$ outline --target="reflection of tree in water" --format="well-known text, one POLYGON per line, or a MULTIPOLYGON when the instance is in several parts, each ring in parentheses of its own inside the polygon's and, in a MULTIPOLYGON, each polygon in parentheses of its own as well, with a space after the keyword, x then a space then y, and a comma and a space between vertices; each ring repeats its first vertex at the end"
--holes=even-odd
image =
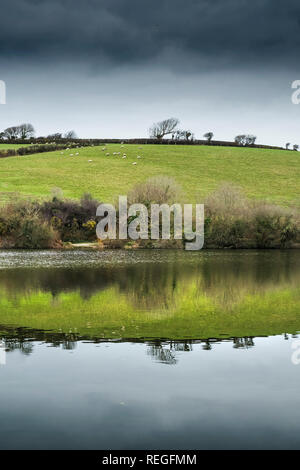
POLYGON ((212 349, 212 345, 210 341, 208 340, 207 340, 203 342, 202 348, 203 350, 207 350, 208 351, 212 349))
POLYGON ((290 334, 290 335, 286 333, 284 335, 284 339, 287 340, 291 339, 295 339, 299 338, 299 334, 290 334))
POLYGON ((238 348, 247 349, 255 346, 254 342, 254 338, 250 337, 235 337, 229 340, 212 339, 200 340, 195 340, 179 342, 175 342, 169 341, 170 342, 155 340, 157 341, 148 342, 148 348, 147 353, 152 356, 155 360, 159 362, 168 364, 173 365, 177 363, 176 353, 181 352, 188 352, 193 351, 193 344, 201 344, 203 350, 209 351, 213 349, 213 345, 218 344, 222 342, 226 342, 231 341, 233 344, 233 348, 237 349, 238 348))
POLYGON ((4 343, 6 353, 7 352, 12 352, 18 350, 25 355, 30 355, 33 351, 33 343, 30 341, 24 341, 13 338, 7 338, 2 340, 2 343, 4 343))
POLYGON ((77 346, 77 342, 82 339, 79 335, 71 333, 66 334, 62 333, 50 332, 25 328, 17 328, 2 326, 0 326, 0 334, 2 338, 2 343, 4 344, 6 352, 12 352, 18 350, 23 354, 30 355, 34 350, 34 342, 40 342, 48 344, 52 347, 61 347, 66 350, 74 350, 77 346))
POLYGON ((192 283, 196 283, 199 294, 204 294, 224 307, 230 307, 243 299, 246 295, 259 294, 271 289, 298 286, 300 282, 300 267, 299 258, 292 252, 277 252, 248 255, 215 254, 212 256, 199 254, 193 258, 193 262, 184 262, 192 258, 182 256, 177 260, 170 256, 170 262, 166 256, 166 262, 148 262, 126 263, 118 265, 104 265, 88 267, 58 268, 37 268, 0 270, 0 288, 4 289, 7 294, 17 298, 25 294, 37 291, 50 292, 55 299, 61 292, 79 292, 83 299, 88 300, 94 294, 113 287, 126 298, 137 309, 173 308, 175 300, 175 292, 178 299, 192 283))
POLYGON ((185 352, 192 351, 192 341, 185 341, 181 343, 177 342, 164 342, 157 340, 156 341, 148 342, 148 346, 147 353, 153 357, 156 361, 167 364, 173 365, 177 363, 176 354, 178 352, 185 352))
POLYGON ((215 344, 219 344, 222 342, 229 342, 229 341, 233 343, 233 348, 236 349, 247 349, 255 346, 254 339, 253 337, 233 337, 233 338, 221 340, 219 339, 209 339, 202 341, 202 349, 205 350, 209 351, 213 349, 213 345, 215 344))
MULTIPOLYGON (((215 338, 194 340, 162 340, 158 339, 154 340, 131 339, 114 339, 94 337, 82 336, 76 333, 64 333, 23 328, 15 328, 0 325, 0 336, 7 352, 12 352, 18 349, 22 354, 29 355, 34 352, 34 346, 35 342, 44 343, 52 347, 61 347, 66 350, 73 350, 77 347, 77 343, 81 341, 97 344, 112 342, 113 343, 145 343, 147 346, 147 355, 152 356, 155 361, 163 364, 176 365, 178 361, 178 353, 192 352, 194 345, 201 345, 203 350, 210 351, 214 349, 214 346, 219 345, 224 342, 231 342, 234 349, 247 349, 255 346, 254 337, 235 337, 228 339, 221 339, 215 338)), ((285 334, 281 335, 284 340, 298 338, 299 334, 285 334)))
POLYGON ((247 337, 243 338, 234 338, 233 341, 233 347, 236 349, 240 348, 244 349, 248 349, 255 346, 253 337, 247 337))
POLYGON ((17 298, 25 294, 37 291, 50 292, 55 299, 61 292, 79 292, 83 299, 88 300, 94 294, 113 287, 126 296, 128 301, 137 309, 173 308, 175 300, 175 294, 180 297, 192 283, 196 283, 200 295, 204 294, 224 307, 229 307, 243 299, 246 295, 259 294, 271 289, 298 286, 300 282, 300 266, 294 253, 284 252, 272 252, 272 255, 264 253, 257 255, 237 255, 225 254, 196 256, 193 262, 184 262, 185 257, 165 262, 143 262, 87 267, 61 268, 40 268, 0 270, 0 288, 4 289, 7 294, 17 298))
POLYGON ((135 265, 115 266, 107 266, 96 268, 56 269, 46 268, 30 269, 26 270, 12 269, 0 273, 0 288, 4 287, 7 293, 15 298, 16 294, 21 297, 22 295, 40 290, 51 293, 56 299, 61 292, 79 292, 83 299, 89 300, 91 296, 115 286, 121 294, 125 294, 135 307, 149 310, 156 307, 168 308, 173 305, 173 295, 179 281, 186 279, 192 280, 195 275, 195 269, 175 263, 140 263, 135 265))

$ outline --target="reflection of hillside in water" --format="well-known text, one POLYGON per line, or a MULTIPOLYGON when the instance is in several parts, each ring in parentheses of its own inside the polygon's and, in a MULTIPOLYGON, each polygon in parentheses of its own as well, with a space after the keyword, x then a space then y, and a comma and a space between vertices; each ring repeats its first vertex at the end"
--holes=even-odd
MULTIPOLYGON (((126 339, 114 340, 83 337, 74 333, 69 334, 24 328, 15 328, 0 325, 0 337, 7 353, 18 351, 25 355, 29 355, 34 353, 34 349, 36 344, 44 343, 53 347, 61 347, 66 350, 72 350, 76 349, 78 342, 84 341, 100 345, 99 344, 127 342, 126 339)), ((182 353, 192 352, 194 345, 200 344, 203 350, 212 351, 216 345, 224 342, 231 343, 234 349, 247 349, 255 347, 255 337, 234 337, 227 339, 221 339, 211 338, 205 339, 176 341, 163 339, 148 340, 144 341, 140 339, 130 339, 130 343, 145 343, 147 346, 147 354, 157 362, 172 365, 178 364, 178 356, 182 353)), ((281 336, 285 340, 297 338, 300 336, 294 334, 290 335, 285 333, 281 336)))
POLYGON ((198 257, 191 263, 178 262, 160 263, 142 263, 84 268, 48 268, 12 269, 0 271, 0 289, 10 297, 15 297, 29 294, 39 290, 51 293, 54 298, 64 292, 79 292, 82 298, 88 301, 94 294, 113 287, 122 295, 137 309, 169 308, 173 306, 177 295, 185 292, 192 283, 196 283, 197 289, 194 293, 205 294, 221 305, 225 307, 240 301, 247 295, 260 294, 273 289, 283 289, 287 287, 298 287, 300 283, 300 254, 299 250, 287 251, 240 253, 233 252, 233 256, 210 256, 198 257))

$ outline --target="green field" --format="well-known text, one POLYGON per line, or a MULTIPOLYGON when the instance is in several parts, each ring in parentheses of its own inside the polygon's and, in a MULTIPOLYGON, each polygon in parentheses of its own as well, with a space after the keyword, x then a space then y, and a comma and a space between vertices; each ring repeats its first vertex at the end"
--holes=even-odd
POLYGON ((182 186, 186 202, 201 202, 205 196, 225 181, 242 187, 249 197, 263 199, 282 205, 299 205, 300 161, 300 156, 297 152, 278 150, 200 146, 130 145, 110 144, 104 152, 101 147, 89 147, 64 151, 62 155, 61 151, 0 159, 0 197, 3 201, 17 193, 41 199, 49 197, 53 188, 61 188, 66 197, 78 198, 87 191, 102 201, 113 202, 118 195, 126 194, 132 186, 152 176, 161 175, 171 176, 182 186), (113 152, 121 152, 121 155, 113 155, 113 152), (121 157, 126 152, 127 158, 121 157), (142 157, 137 160, 137 154, 142 157))

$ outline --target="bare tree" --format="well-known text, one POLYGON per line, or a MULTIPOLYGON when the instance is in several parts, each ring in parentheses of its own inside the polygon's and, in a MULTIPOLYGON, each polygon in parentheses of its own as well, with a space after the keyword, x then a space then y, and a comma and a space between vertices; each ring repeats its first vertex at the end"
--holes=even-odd
POLYGON ((171 118, 155 123, 149 130, 150 137, 153 138, 161 139, 167 135, 174 133, 175 130, 179 123, 179 120, 176 118, 171 118))
POLYGON ((6 128, 1 134, 3 138, 10 140, 13 140, 18 138, 23 139, 33 137, 35 131, 31 123, 25 123, 18 126, 14 126, 6 128))
POLYGON ((246 145, 254 145, 257 138, 256 136, 252 135, 246 135, 246 145))
POLYGON ((204 134, 203 137, 210 143, 214 135, 213 132, 208 132, 204 134))
POLYGON ((65 133, 64 136, 65 139, 76 139, 77 137, 77 136, 74 130, 72 130, 70 131, 65 133))
POLYGON ((290 143, 286 143, 286 150, 288 150, 290 145, 290 143))
POLYGON ((58 140, 62 139, 62 133, 57 133, 59 132, 52 134, 51 134, 47 136, 47 139, 50 140, 58 140))
POLYGON ((184 132, 185 139, 188 140, 191 138, 192 141, 194 137, 194 135, 190 130, 186 130, 182 132, 184 132))
POLYGON ((245 137, 247 136, 243 135, 239 135, 235 137, 235 143, 242 146, 243 145, 245 145, 245 137))
POLYGON ((184 138, 184 131, 183 131, 179 129, 178 129, 174 132, 173 136, 174 134, 174 139, 177 140, 183 140, 184 138))
POLYGON ((25 123, 18 126, 19 133, 19 137, 22 139, 33 137, 35 132, 33 125, 29 123, 25 123))
POLYGON ((19 132, 19 130, 17 126, 7 127, 3 132, 3 136, 6 138, 4 139, 13 140, 17 138, 18 138, 19 132))
POLYGON ((175 141, 176 140, 188 140, 191 138, 192 141, 194 137, 194 134, 189 130, 183 130, 177 129, 174 133, 172 136, 172 139, 174 134, 175 141))
POLYGON ((256 136, 252 135, 246 135, 242 134, 244 135, 239 135, 235 137, 235 141, 238 145, 243 146, 250 145, 254 145, 256 140, 256 136))

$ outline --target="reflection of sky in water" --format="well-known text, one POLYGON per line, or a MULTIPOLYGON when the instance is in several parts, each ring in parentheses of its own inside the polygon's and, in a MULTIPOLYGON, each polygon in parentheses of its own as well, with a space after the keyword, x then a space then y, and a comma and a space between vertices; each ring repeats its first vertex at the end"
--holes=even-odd
MULTIPOLYGON (((6 342, 5 363, 0 366, 0 448, 125 449, 261 448, 300 448, 300 365, 293 365, 291 358, 294 351, 291 347, 294 338, 290 335, 258 337, 276 327, 278 332, 298 330, 298 290, 300 283, 300 251, 249 251, 188 253, 180 251, 149 251, 134 252, 0 252, 0 338, 6 342), (119 318, 126 319, 128 305, 132 307, 131 316, 140 308, 143 314, 135 320, 141 328, 154 318, 157 309, 164 307, 170 311, 192 284, 196 284, 195 299, 200 292, 220 305, 221 318, 234 305, 233 323, 225 324, 227 331, 215 329, 222 338, 233 335, 230 329, 240 321, 242 326, 236 334, 248 334, 258 324, 256 337, 233 338, 227 341, 199 340, 203 336, 182 336, 186 341, 167 341, 183 333, 190 309, 190 303, 176 336, 166 335, 161 341, 161 323, 150 340, 117 341, 107 342, 106 338, 111 338, 110 320, 118 319, 119 301, 126 297, 125 313, 119 318), (80 315, 73 320, 80 321, 97 294, 110 289, 115 297, 106 299, 105 307, 114 301, 112 316, 107 319, 107 330, 102 331, 101 323, 97 332, 108 331, 107 335, 93 337, 76 330, 59 331, 51 328, 55 307, 65 321, 69 313, 71 325, 73 309, 80 303, 80 315), (258 313, 254 325, 242 322, 249 316, 239 317, 241 300, 256 294, 263 299, 277 290, 281 294, 286 288, 294 291, 289 297, 291 304, 284 298, 274 316, 267 319, 258 313), (70 311, 58 310, 64 296, 75 301, 68 304, 70 311), (39 298, 43 300, 34 311, 34 304, 39 298), (45 327, 39 326, 44 314, 45 327), (10 317, 18 324, 9 324, 10 317), (30 324, 22 323, 26 317, 30 324)), ((99 318, 98 306, 103 297, 99 296, 95 310, 97 314, 90 313, 91 321, 99 318)), ((171 315, 164 332, 172 331, 175 321, 171 315)), ((120 334, 138 330, 128 322, 120 334)), ((198 317, 190 323, 188 333, 195 332, 198 317)), ((266 302, 266 313, 272 313, 266 302)))
POLYGON ((291 363, 291 337, 288 341, 282 336, 265 338, 254 338, 255 347, 235 349, 230 341, 214 344, 210 351, 204 350, 201 344, 194 344, 191 351, 175 351, 176 365, 169 365, 149 356, 149 346, 142 343, 103 343, 99 345, 79 342, 74 350, 54 348, 35 342, 32 354, 25 355, 16 350, 7 354, 6 366, 0 368, 1 387, 0 392, 0 442, 2 448, 130 448, 183 448, 300 448, 300 367, 291 363))

